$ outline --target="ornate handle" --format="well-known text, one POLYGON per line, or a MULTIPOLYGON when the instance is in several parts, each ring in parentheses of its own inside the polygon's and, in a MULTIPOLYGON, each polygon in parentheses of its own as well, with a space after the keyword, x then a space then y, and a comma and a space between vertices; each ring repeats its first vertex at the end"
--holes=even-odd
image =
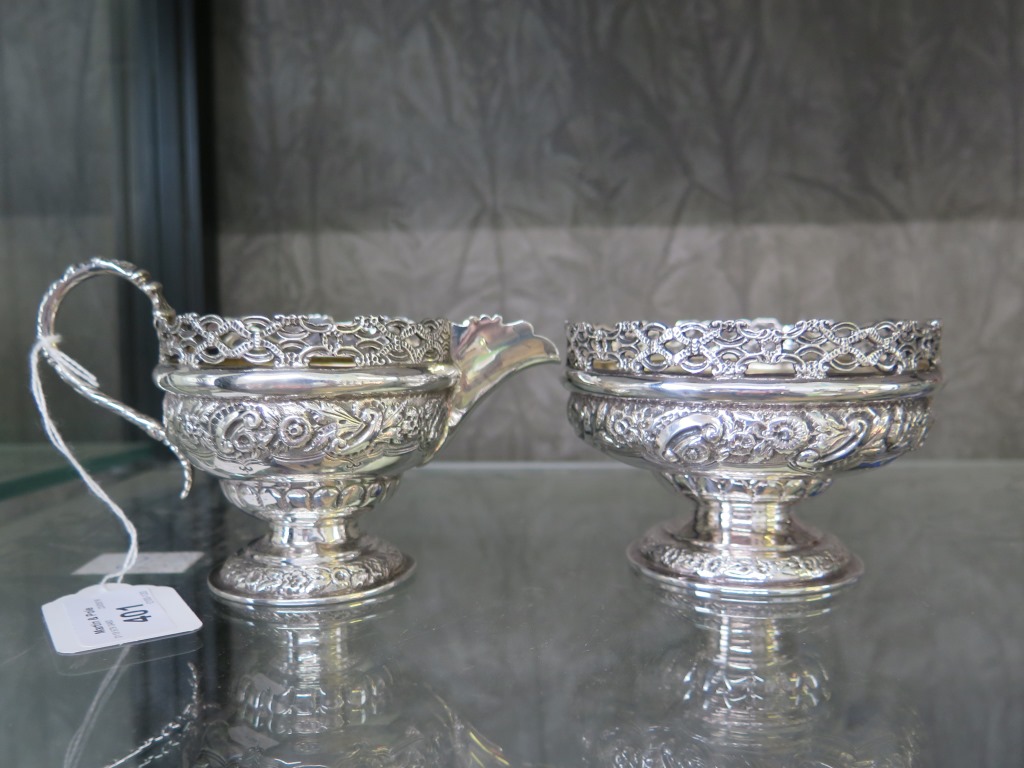
POLYGON ((70 267, 47 291, 41 302, 37 319, 37 336, 50 342, 41 348, 47 361, 63 381, 85 398, 125 419, 140 428, 153 439, 163 443, 174 453, 185 471, 185 486, 182 496, 186 496, 191 486, 191 468, 182 452, 168 440, 163 426, 159 422, 102 392, 80 372, 80 368, 57 348, 58 337, 54 329, 56 319, 61 303, 71 289, 83 281, 99 275, 112 274, 130 282, 146 294, 152 304, 155 322, 172 320, 176 314, 163 297, 160 284, 152 280, 147 272, 128 262, 96 258, 87 262, 70 267))

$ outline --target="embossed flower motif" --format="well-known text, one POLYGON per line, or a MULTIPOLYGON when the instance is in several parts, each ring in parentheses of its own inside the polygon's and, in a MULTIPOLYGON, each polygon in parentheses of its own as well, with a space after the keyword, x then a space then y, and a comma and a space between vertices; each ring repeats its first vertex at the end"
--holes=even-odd
POLYGON ((789 452, 800 449, 806 444, 810 434, 809 428, 803 420, 793 416, 786 416, 773 419, 765 425, 764 438, 777 452, 789 452))
POLYGON ((606 436, 615 444, 629 444, 632 439, 636 437, 633 425, 629 419, 624 413, 616 411, 610 411, 607 417, 605 428, 606 436))
MULTIPOLYGON (((186 415, 178 421, 179 427, 178 426, 179 435, 191 444, 200 445, 205 431, 201 423, 190 415, 186 415)), ((168 419, 168 423, 174 420, 168 419)))
POLYGON ((265 451, 273 438, 274 430, 266 423, 263 413, 254 409, 228 412, 223 418, 220 426, 216 428, 218 448, 225 456, 255 458, 265 451))
POLYGON ((286 593, 293 594, 303 594, 310 591, 311 583, 311 579, 300 569, 293 569, 283 574, 282 582, 281 586, 286 593))
POLYGON ((702 466, 722 457, 718 444, 721 434, 714 424, 707 424, 698 429, 691 428, 680 431, 669 441, 662 453, 664 459, 687 466, 702 466))
POLYGON ((729 456, 738 457, 744 457, 749 456, 755 453, 756 445, 756 439, 752 433, 745 431, 734 431, 728 435, 728 437, 723 446, 723 453, 729 456))
POLYGON ((302 415, 291 415, 281 420, 278 430, 278 434, 282 443, 290 448, 299 448, 307 444, 313 433, 313 428, 308 419, 302 415))

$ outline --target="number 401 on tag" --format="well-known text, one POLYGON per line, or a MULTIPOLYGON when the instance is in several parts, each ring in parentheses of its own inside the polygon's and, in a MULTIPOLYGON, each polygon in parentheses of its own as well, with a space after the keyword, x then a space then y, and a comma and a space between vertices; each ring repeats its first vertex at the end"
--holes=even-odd
POLYGON ((139 622, 143 623, 148 622, 151 616, 148 610, 141 603, 131 606, 120 607, 116 609, 120 614, 121 620, 125 622, 139 622))

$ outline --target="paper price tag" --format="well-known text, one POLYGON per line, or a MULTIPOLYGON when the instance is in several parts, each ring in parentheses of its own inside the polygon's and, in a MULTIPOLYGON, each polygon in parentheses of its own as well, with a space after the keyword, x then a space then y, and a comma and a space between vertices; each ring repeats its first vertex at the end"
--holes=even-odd
POLYGON ((43 616, 55 649, 59 654, 72 654, 193 632, 201 628, 202 623, 172 587, 111 583, 104 585, 93 585, 71 595, 64 596, 42 607, 43 616))

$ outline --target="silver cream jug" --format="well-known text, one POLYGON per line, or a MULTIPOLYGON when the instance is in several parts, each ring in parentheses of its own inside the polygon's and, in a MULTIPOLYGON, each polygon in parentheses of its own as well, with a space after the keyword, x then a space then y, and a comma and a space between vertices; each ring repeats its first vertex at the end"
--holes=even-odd
POLYGON ((270 524, 270 531, 218 566, 209 579, 212 590, 223 599, 253 604, 307 605, 360 599, 389 589, 411 573, 414 561, 388 542, 360 533, 358 517, 396 491, 402 472, 431 460, 473 406, 507 376, 532 365, 559 360, 556 347, 524 321, 506 323, 498 316, 473 317, 458 325, 442 318, 421 321, 371 316, 340 323, 325 315, 222 316, 175 313, 147 272, 125 262, 97 258, 71 268, 50 287, 40 306, 37 330, 41 338, 54 337, 56 315, 67 292, 86 279, 113 274, 132 283, 149 297, 161 352, 153 380, 165 392, 162 424, 88 385, 55 364, 59 376, 88 400, 116 413, 168 446, 189 472, 190 465, 215 475, 230 503, 270 524))

